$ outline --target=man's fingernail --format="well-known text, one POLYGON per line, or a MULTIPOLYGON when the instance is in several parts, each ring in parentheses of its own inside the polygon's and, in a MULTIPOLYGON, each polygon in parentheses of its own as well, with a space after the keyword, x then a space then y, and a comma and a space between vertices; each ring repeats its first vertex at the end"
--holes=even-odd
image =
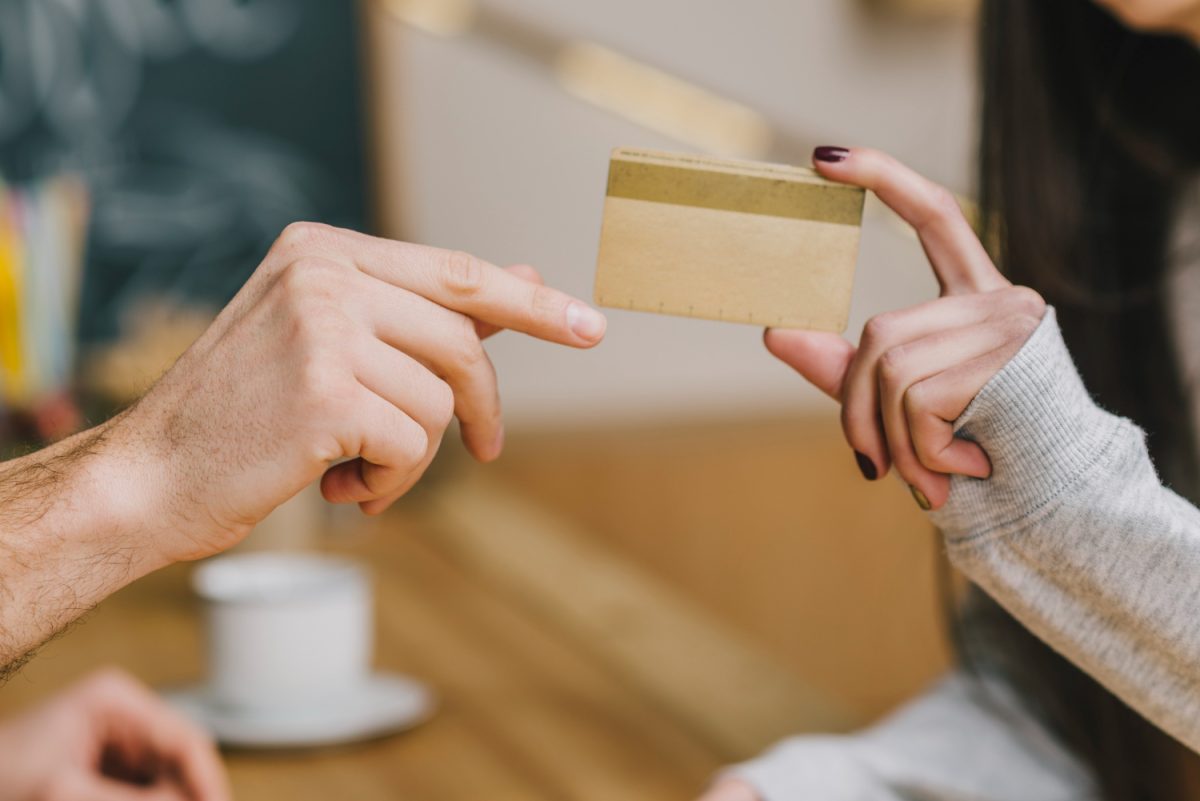
POLYGON ((924 511, 930 511, 932 508, 932 504, 924 493, 915 486, 910 486, 910 489, 912 496, 920 508, 924 511))
POLYGON ((857 464, 865 479, 869 481, 875 481, 878 477, 878 472, 876 466, 870 458, 856 450, 855 457, 857 464))
POLYGON ((843 147, 829 146, 821 146, 814 149, 813 158, 818 161, 829 163, 839 163, 845 161, 850 155, 849 149, 843 147))
POLYGON ((506 435, 504 427, 501 426, 494 440, 492 448, 493 449, 493 453, 497 458, 502 452, 504 447, 506 435))
POLYGON ((567 312, 567 319, 568 325, 573 332, 580 337, 587 340, 598 340, 604 333, 606 329, 606 318, 599 312, 581 303, 570 303, 567 312))

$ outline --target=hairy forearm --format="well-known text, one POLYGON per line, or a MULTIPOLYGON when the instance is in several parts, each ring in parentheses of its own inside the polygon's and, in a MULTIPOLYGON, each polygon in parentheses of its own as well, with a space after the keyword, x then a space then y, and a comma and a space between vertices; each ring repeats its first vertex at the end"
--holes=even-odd
POLYGON ((38 646, 112 592, 160 565, 138 543, 144 541, 143 526, 131 512, 137 501, 137 487, 128 481, 123 460, 112 452, 110 437, 113 424, 108 423, 25 457, 0 464, 0 675, 10 674, 38 646))

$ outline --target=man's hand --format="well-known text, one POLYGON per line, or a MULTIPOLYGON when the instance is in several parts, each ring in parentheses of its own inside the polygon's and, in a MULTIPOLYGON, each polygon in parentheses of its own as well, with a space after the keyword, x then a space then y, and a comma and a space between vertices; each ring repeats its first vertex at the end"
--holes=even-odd
POLYGON ((208 556, 232 546, 278 505, 318 478, 328 501, 357 503, 368 513, 378 513, 410 489, 431 463, 453 415, 459 418, 467 447, 478 460, 492 460, 502 451, 503 435, 497 379, 481 340, 505 327, 571 347, 593 347, 604 335, 606 319, 584 303, 542 285, 531 267, 498 268, 466 254, 384 240, 316 224, 295 224, 285 230, 247 284, 210 327, 138 404, 114 419, 35 454, 0 465, 0 678, 40 643, 121 586, 171 562, 208 556))
POLYGON ((12 720, 0 724, 0 801, 228 801, 232 798, 222 764, 210 739, 140 684, 124 674, 110 670, 92 676, 51 701, 12 720))
POLYGON ((385 240, 314 224, 296 224, 286 229, 252 278, 207 331, 156 386, 108 432, 106 450, 115 456, 126 489, 148 503, 139 513, 162 524, 153 546, 161 563, 207 556, 235 543, 279 504, 319 477, 325 498, 333 502, 356 502, 368 513, 380 512, 410 489, 428 467, 453 416, 458 416, 467 448, 484 462, 500 455, 503 435, 497 379, 481 340, 504 327, 568 346, 586 348, 597 344, 605 332, 605 318, 584 303, 542 285, 531 267, 500 269, 467 254, 385 240))

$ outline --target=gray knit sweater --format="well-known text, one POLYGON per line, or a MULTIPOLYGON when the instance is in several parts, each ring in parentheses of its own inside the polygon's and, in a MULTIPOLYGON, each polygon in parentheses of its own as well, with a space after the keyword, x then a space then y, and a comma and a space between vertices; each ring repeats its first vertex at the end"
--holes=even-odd
MULTIPOLYGON (((1200 749, 1200 511, 1160 484, 1138 427, 1099 408, 1084 389, 1051 311, 1017 356, 988 383, 957 423, 960 434, 980 442, 993 461, 993 476, 986 480, 955 477, 948 506, 931 516, 946 536, 949 557, 966 574, 1033 631, 1155 723, 1195 750, 1200 749)), ((889 801, 893 799, 937 799, 941 801, 1046 801, 1095 798, 1091 775, 1058 747, 999 685, 984 694, 975 679, 956 674, 873 729, 851 737, 801 737, 786 741, 764 756, 732 771, 758 788, 765 801, 889 801)))

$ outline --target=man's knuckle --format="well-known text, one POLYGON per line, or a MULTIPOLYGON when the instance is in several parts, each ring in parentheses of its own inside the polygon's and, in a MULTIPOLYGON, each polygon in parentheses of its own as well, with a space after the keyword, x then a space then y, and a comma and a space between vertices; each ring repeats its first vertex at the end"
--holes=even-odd
POLYGON ((560 295, 551 289, 540 285, 533 287, 529 300, 531 317, 536 320, 554 320, 563 307, 560 295))
POLYGON ((465 316, 460 318, 460 332, 452 339, 454 350, 452 361, 455 369, 459 372, 471 372, 486 360, 487 356, 473 320, 465 316))
POLYGON ((286 248, 297 249, 302 249, 310 247, 331 237, 335 229, 325 224, 307 221, 297 221, 286 226, 277 240, 278 244, 286 248))
POLYGON ((286 318, 292 321, 296 330, 327 334, 338 333, 345 318, 338 305, 339 288, 342 282, 342 270, 339 266, 320 259, 302 259, 287 265, 280 274, 276 284, 279 302, 286 318))
POLYGON ((333 343, 338 343, 350 338, 352 327, 348 318, 336 307, 315 300, 298 304, 293 307, 292 331, 292 345, 306 360, 326 360, 325 350, 333 343))
POLYGON ((401 446, 402 457, 407 465, 414 466, 422 462, 428 453, 431 441, 429 434, 425 429, 419 426, 411 426, 408 435, 404 437, 401 446))
POLYGON ((470 297, 478 294, 482 291, 485 280, 485 271, 483 262, 473 255, 463 251, 450 251, 444 259, 443 279, 445 286, 454 294, 458 296, 470 297))
POLYGON ((304 316, 312 311, 313 305, 329 304, 337 292, 340 282, 340 269, 326 261, 312 258, 304 258, 288 264, 280 270, 275 286, 275 290, 285 307, 295 316, 304 316))
POLYGON ((323 349, 314 351, 303 355, 297 387, 313 408, 313 413, 319 417, 325 416, 329 419, 342 419, 342 415, 350 412, 349 385, 345 371, 337 365, 337 361, 329 359, 323 349))

